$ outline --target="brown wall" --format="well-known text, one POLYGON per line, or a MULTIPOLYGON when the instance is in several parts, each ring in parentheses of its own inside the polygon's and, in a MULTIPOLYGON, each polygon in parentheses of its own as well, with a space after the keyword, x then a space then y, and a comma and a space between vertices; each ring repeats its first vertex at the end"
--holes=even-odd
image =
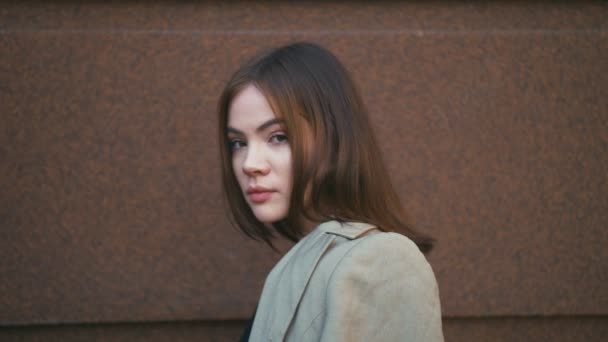
POLYGON ((605 2, 569 4, 458 4, 453 2, 368 4, 364 2, 312 3, 171 3, 75 4, 63 2, 52 5, 42 3, 0 4, 0 340, 98 340, 153 341, 234 340, 254 308, 266 273, 279 257, 263 245, 246 239, 227 222, 218 182, 215 106, 221 87, 240 62, 260 49, 296 40, 311 40, 332 49, 351 70, 366 100, 393 179, 417 227, 436 236, 440 242, 429 258, 439 280, 447 341, 600 340, 608 338, 608 61, 608 6, 605 2))

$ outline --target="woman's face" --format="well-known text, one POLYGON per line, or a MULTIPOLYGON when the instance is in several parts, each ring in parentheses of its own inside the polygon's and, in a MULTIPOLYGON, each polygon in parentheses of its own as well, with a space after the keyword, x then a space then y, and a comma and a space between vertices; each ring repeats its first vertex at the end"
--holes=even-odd
POLYGON ((263 94, 254 86, 250 84, 238 93, 231 102, 228 114, 228 139, 232 154, 232 164, 235 175, 245 198, 257 219, 264 223, 272 223, 285 218, 288 214, 292 187, 292 156, 291 151, 283 122, 277 118, 263 94))

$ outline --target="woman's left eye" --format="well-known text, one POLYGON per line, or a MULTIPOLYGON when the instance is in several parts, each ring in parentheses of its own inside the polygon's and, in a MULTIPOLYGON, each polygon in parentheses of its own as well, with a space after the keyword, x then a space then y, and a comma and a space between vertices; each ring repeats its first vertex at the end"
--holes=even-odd
POLYGON ((286 134, 282 133, 274 133, 270 138, 270 142, 274 144, 279 144, 286 143, 288 140, 288 138, 286 134))

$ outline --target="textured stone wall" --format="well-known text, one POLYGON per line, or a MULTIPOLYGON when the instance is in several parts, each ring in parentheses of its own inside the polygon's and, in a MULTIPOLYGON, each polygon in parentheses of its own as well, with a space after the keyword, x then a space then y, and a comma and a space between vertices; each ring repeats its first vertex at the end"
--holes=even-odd
POLYGON ((429 257, 439 281, 446 339, 451 341, 570 340, 601 340, 608 337, 608 102, 608 7, 605 2, 566 4, 499 3, 495 4, 322 2, 194 3, 26 3, 0 5, 0 338, 28 340, 197 340, 234 340, 256 305, 265 275, 281 255, 247 239, 229 224, 220 196, 215 109, 221 87, 240 63, 261 49, 299 40, 316 42, 335 52, 351 71, 367 103, 391 176, 417 228, 435 236, 440 242, 429 257))

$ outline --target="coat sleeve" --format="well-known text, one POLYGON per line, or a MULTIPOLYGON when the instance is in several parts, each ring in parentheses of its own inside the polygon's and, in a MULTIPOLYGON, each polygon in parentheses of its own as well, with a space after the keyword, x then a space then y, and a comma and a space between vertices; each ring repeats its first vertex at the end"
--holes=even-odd
POLYGON ((380 233, 352 241, 355 245, 343 258, 332 273, 327 289, 325 318, 321 334, 321 341, 423 341, 427 342, 443 341, 440 305, 437 284, 431 268, 423 255, 412 241, 402 235, 394 233, 380 233))

